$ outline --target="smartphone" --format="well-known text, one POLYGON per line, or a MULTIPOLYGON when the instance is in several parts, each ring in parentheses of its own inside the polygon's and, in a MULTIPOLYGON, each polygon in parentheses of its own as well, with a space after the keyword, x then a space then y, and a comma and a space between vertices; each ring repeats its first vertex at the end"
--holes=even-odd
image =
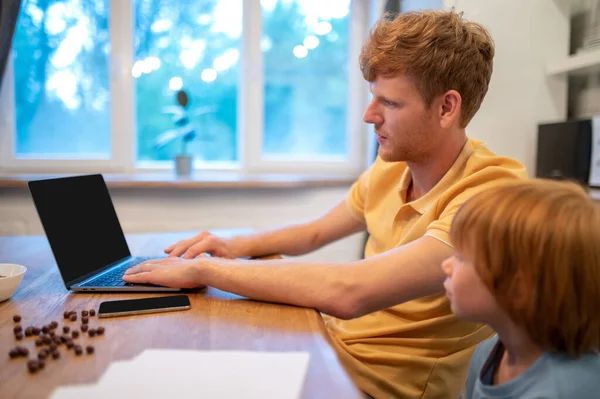
POLYGON ((101 303, 98 312, 98 316, 102 318, 106 317, 125 316, 143 314, 174 311, 191 309, 189 298, 185 295, 176 295, 174 296, 166 296, 127 300, 122 300, 106 301, 101 303))

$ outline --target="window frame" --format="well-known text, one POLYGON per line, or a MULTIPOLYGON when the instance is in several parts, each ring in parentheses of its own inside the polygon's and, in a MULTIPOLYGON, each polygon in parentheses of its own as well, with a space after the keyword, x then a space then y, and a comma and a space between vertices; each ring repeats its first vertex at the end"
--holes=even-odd
MULTIPOLYGON (((364 170, 368 159, 365 154, 371 145, 367 135, 372 130, 361 119, 369 97, 368 87, 361 75, 357 62, 363 42, 374 19, 373 14, 378 15, 379 1, 352 0, 349 25, 348 92, 346 131, 348 150, 347 156, 336 158, 325 156, 295 158, 289 155, 273 158, 263 156, 262 151, 264 128, 264 79, 263 56, 260 46, 262 31, 262 16, 260 0, 243 0, 243 34, 241 38, 237 115, 238 121, 237 142, 238 162, 204 162, 195 160, 194 170, 210 172, 233 171, 250 174, 268 173, 357 174, 364 170)), ((10 54, 0 93, 0 147, 0 172, 23 173, 134 173, 169 172, 175 167, 171 161, 136 161, 136 100, 135 79, 131 74, 134 58, 133 35, 135 18, 132 1, 109 0, 110 41, 111 51, 109 57, 111 158, 104 160, 33 158, 25 159, 16 157, 16 113, 13 58, 10 54)))

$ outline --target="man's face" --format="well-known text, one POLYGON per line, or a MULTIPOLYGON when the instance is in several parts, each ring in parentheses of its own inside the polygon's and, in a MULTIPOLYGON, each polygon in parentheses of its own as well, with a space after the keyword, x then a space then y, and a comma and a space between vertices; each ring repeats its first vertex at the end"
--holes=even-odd
POLYGON ((404 76, 400 75, 393 78, 377 77, 374 82, 370 83, 370 89, 373 97, 365 112, 363 119, 367 123, 373 123, 379 144, 379 155, 384 161, 391 162, 403 161, 414 162, 423 162, 435 155, 435 149, 438 144, 440 126, 436 111, 435 103, 428 108, 413 82, 404 76))

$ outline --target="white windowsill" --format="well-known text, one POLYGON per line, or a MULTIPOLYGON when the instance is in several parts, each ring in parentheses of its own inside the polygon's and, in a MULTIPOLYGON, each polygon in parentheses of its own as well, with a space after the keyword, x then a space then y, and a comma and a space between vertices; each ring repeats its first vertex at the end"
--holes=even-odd
MULTIPOLYGON (((356 180, 357 175, 337 174, 246 174, 238 172, 214 172, 196 171, 189 177, 180 177, 171 172, 157 173, 109 174, 103 174, 109 188, 133 188, 201 189, 278 188, 324 187, 349 186, 356 180)), ((27 181, 51 178, 66 177, 75 174, 27 174, 14 173, 10 174, 0 174, 0 188, 13 187, 27 188, 27 181)))

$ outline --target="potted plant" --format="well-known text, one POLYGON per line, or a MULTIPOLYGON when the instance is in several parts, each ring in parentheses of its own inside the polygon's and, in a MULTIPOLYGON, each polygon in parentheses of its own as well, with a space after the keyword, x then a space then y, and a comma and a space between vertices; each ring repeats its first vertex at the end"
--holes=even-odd
MULTIPOLYGON (((163 113, 171 114, 176 128, 164 132, 155 139, 154 143, 155 149, 160 149, 175 140, 181 139, 181 149, 178 155, 175 156, 175 169, 177 176, 189 176, 193 168, 193 157, 188 151, 188 143, 197 137, 196 131, 190 122, 188 109, 189 101, 188 94, 183 90, 177 91, 176 99, 177 105, 164 108, 163 113)), ((194 109, 191 114, 195 116, 203 115, 211 113, 216 110, 216 106, 208 106, 194 109)))

